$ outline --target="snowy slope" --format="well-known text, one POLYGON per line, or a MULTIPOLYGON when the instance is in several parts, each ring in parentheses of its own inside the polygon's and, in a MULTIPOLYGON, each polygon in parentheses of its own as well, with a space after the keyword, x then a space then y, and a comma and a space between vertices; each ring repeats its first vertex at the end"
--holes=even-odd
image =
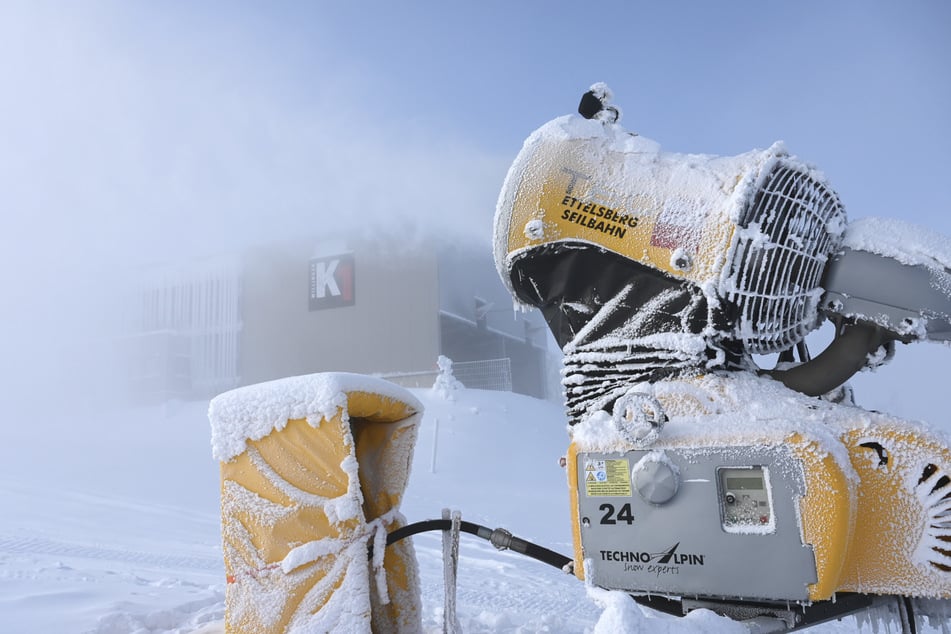
MULTIPOLYGON (((210 455, 206 403, 191 403, 169 411, 137 412, 176 440, 151 443, 149 451, 130 447, 133 435, 108 448, 110 453, 135 455, 137 466, 117 471, 99 456, 72 465, 77 478, 63 480, 34 472, 30 482, 22 475, 0 477, 4 513, 0 517, 0 631, 10 634, 45 632, 112 634, 128 633, 197 632, 223 618, 224 577, 219 538, 217 498, 218 467, 210 455)), ((404 513, 410 521, 438 517, 443 506, 461 510, 465 519, 489 526, 503 526, 520 536, 566 554, 571 554, 567 491, 564 472, 557 462, 565 447, 564 417, 560 407, 518 395, 462 389, 443 396, 430 390, 414 391, 427 408, 420 432, 404 513)), ((459 572, 458 613, 465 632, 738 632, 737 626, 710 613, 694 613, 687 620, 646 613, 619 594, 589 591, 573 577, 520 555, 497 551, 484 541, 463 534, 459 572)), ((443 596, 440 537, 432 532, 414 538, 421 571, 426 631, 440 630, 443 596)), ((822 627, 821 631, 854 631, 859 624, 853 620, 822 627)))

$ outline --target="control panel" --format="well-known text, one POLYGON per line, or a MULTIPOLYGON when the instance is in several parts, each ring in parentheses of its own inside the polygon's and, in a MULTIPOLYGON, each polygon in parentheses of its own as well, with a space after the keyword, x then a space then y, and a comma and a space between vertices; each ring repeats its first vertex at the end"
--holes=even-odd
POLYGON ((803 464, 784 447, 746 447, 678 448, 605 452, 577 452, 577 525, 585 564, 586 579, 605 589, 655 593, 674 596, 741 597, 752 599, 801 601, 808 599, 808 585, 817 582, 817 569, 812 547, 802 542, 798 506, 806 492, 803 464))
POLYGON ((721 512, 722 526, 725 531, 733 533, 766 533, 775 530, 774 516, 768 479, 768 470, 763 466, 738 466, 718 469, 718 488, 721 500, 721 512))

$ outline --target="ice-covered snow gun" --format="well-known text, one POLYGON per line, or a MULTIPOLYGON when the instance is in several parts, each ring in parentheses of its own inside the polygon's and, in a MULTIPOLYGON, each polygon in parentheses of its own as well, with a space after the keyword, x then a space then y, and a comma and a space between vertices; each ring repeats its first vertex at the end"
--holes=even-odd
POLYGON ((620 125, 621 112, 605 84, 596 84, 583 97, 578 113, 547 122, 527 139, 502 186, 495 219, 494 254, 500 276, 519 304, 540 308, 564 354, 563 382, 572 439, 567 462, 572 502, 575 574, 599 587, 628 592, 645 604, 679 614, 704 606, 738 619, 769 618, 788 629, 854 610, 880 596, 899 596, 906 616, 914 598, 951 596, 951 452, 945 437, 927 427, 856 407, 846 381, 860 369, 888 361, 898 343, 951 340, 951 242, 901 222, 870 219, 849 223, 839 198, 819 171, 788 153, 782 144, 732 157, 669 153, 620 125), (816 357, 810 355, 804 338, 828 319, 835 327, 832 342, 816 357), (760 355, 777 355, 774 368, 759 368, 760 355))

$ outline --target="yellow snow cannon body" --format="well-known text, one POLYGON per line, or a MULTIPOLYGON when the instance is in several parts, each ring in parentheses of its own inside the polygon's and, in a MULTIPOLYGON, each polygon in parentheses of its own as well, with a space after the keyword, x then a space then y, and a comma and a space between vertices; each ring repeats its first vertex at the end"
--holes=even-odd
POLYGON ((611 414, 595 415, 572 427, 568 461, 577 575, 603 587, 664 596, 808 604, 832 599, 840 592, 946 598, 951 595, 951 459, 946 439, 919 425, 860 409, 814 399, 792 391, 773 380, 749 375, 734 377, 713 373, 702 377, 662 380, 626 399, 621 422, 611 414), (642 411, 662 411, 667 419, 655 439, 646 441, 639 435, 637 419, 642 411))
POLYGON ((421 625, 417 566, 411 540, 385 547, 387 533, 404 525, 398 508, 407 482, 422 405, 408 391, 384 380, 355 374, 329 373, 288 378, 237 389, 212 399, 209 412, 215 457, 220 461, 223 552, 227 577, 225 631, 262 634, 301 631, 362 631, 417 632, 421 625), (369 545, 375 545, 373 559, 368 559, 369 545))
POLYGON ((821 173, 788 153, 781 144, 733 157, 669 153, 621 126, 607 86, 599 84, 585 95, 579 113, 548 122, 529 137, 511 167, 499 197, 494 226, 494 255, 499 274, 518 304, 540 308, 564 354, 563 380, 569 424, 568 480, 573 526, 575 575, 603 588, 628 592, 640 602, 679 614, 704 606, 741 620, 763 615, 783 620, 789 628, 856 610, 876 596, 951 597, 951 455, 948 438, 928 427, 856 407, 846 380, 861 368, 890 359, 896 342, 951 339, 951 250, 904 223, 848 223, 842 204, 821 173), (811 359, 804 339, 827 318, 835 325, 835 337, 823 353, 811 359), (779 353, 775 369, 759 369, 752 355, 779 353))

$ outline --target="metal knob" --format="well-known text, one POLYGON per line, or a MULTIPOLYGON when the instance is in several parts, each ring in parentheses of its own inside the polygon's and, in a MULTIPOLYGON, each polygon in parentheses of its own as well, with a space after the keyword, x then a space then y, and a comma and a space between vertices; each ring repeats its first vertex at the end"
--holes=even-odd
POLYGON ((659 460, 650 453, 638 462, 633 471, 633 479, 635 488, 643 499, 650 504, 659 505, 666 503, 674 497, 679 489, 680 479, 675 467, 665 460, 659 460))

